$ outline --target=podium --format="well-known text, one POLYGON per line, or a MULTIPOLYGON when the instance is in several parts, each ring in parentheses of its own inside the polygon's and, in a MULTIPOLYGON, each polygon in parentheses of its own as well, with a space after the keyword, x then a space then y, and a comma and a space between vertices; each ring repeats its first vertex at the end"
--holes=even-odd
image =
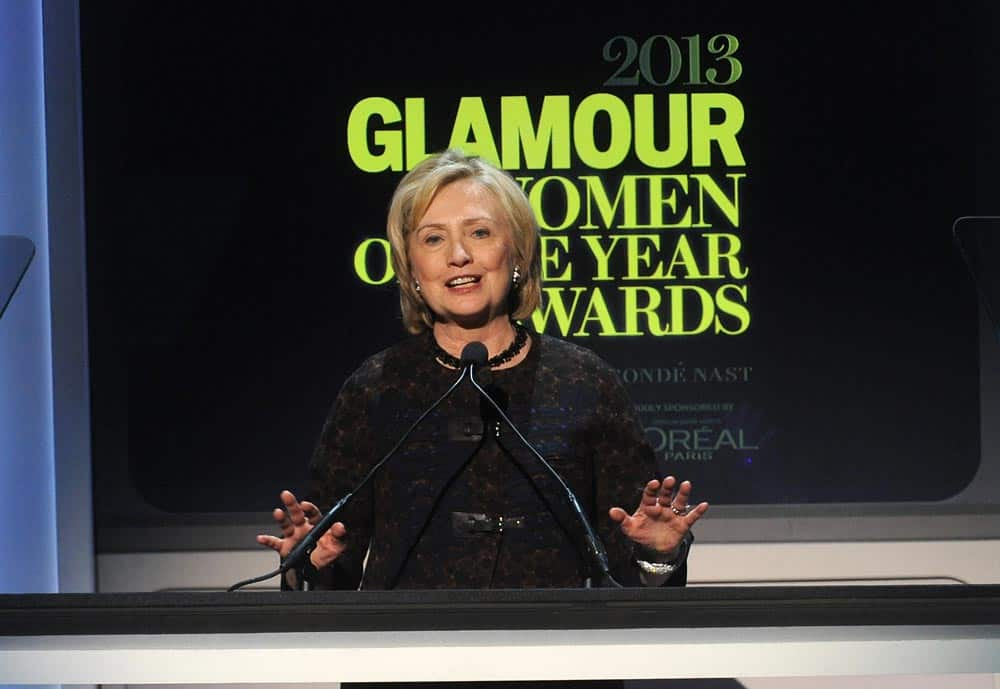
POLYGON ((981 673, 1000 673, 1000 586, 793 587, 593 590, 191 593, 0 595, 0 683, 40 684, 267 683, 593 679, 623 679, 981 673))

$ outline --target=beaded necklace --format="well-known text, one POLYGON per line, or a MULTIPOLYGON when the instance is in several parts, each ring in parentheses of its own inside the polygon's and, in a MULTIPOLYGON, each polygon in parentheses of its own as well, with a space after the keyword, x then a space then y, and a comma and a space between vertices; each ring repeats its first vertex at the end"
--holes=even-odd
MULTIPOLYGON (((486 363, 490 368, 494 368, 510 361, 520 353, 527 341, 529 331, 522 325, 512 321, 515 332, 515 338, 507 348, 495 356, 489 359, 486 363)), ((445 351, 434 338, 431 331, 430 336, 435 358, 445 364, 454 368, 462 368, 462 361, 445 351)))

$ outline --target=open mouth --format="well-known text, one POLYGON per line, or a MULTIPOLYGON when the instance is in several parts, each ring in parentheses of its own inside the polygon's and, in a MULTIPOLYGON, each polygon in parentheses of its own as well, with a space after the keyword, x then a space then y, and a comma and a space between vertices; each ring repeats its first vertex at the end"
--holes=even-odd
POLYGON ((459 276, 446 282, 446 286, 450 288, 455 287, 462 287, 477 283, 480 281, 480 277, 476 276, 459 276))

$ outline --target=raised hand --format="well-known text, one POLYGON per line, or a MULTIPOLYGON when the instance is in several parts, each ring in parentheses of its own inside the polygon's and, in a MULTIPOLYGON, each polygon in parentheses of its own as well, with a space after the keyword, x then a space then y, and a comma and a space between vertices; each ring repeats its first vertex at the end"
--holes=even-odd
POLYGON ((644 489, 638 506, 631 515, 619 507, 612 507, 609 511, 610 518, 620 525, 622 532, 635 543, 650 550, 665 554, 674 553, 692 526, 709 508, 708 502, 704 502, 692 507, 690 501, 692 486, 688 480, 678 483, 674 476, 669 476, 660 481, 655 479, 648 482, 644 489))
MULTIPOLYGON (((280 497, 284 507, 275 509, 272 514, 282 533, 281 537, 262 534, 256 535, 257 542, 276 551, 281 558, 285 558, 323 516, 315 504, 308 501, 300 502, 290 490, 281 491, 280 497)), ((345 547, 344 538, 347 532, 343 523, 337 521, 319 540, 311 555, 311 559, 315 568, 321 568, 330 564, 342 553, 345 547)))

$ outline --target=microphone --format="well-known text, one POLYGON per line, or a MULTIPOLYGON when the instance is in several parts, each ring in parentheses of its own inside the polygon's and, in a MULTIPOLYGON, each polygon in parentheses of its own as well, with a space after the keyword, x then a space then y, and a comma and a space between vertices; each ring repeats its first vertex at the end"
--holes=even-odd
POLYGON ((300 568, 311 554, 319 540, 337 521, 337 517, 358 491, 365 487, 384 464, 391 459, 409 436, 423 421, 434 410, 458 388, 467 375, 471 377, 474 366, 484 364, 487 360, 487 350, 481 342, 471 342, 463 349, 461 357, 461 372, 453 384, 426 410, 421 414, 399 439, 393 447, 371 468, 354 489, 343 496, 323 517, 293 549, 281 563, 279 569, 268 574, 239 582, 230 587, 227 591, 234 591, 249 584, 265 580, 279 574, 283 575, 290 570, 300 568))
POLYGON ((483 343, 476 341, 468 343, 461 351, 460 359, 463 369, 472 366, 477 369, 485 365, 488 360, 488 351, 486 347, 483 343))
POLYGON ((471 363, 482 388, 487 391, 486 396, 479 394, 479 407, 480 419, 483 425, 483 435, 495 434, 499 438, 500 421, 486 397, 498 396, 500 405, 506 408, 506 397, 499 397, 504 394, 492 384, 492 371, 487 364, 488 351, 481 342, 470 342, 462 351, 461 359, 464 364, 471 363))
MULTIPOLYGON (((487 362, 487 350, 480 342, 471 342, 462 351, 462 362, 466 364, 466 353, 469 352, 469 378, 471 383, 491 408, 514 432, 524 445, 539 461, 548 473, 557 481, 575 516, 583 527, 587 554, 605 581, 618 588, 624 588, 611 574, 608 555, 606 549, 590 523, 575 494, 562 477, 523 435, 506 414, 501 406, 486 390, 489 385, 485 379, 491 375, 489 368, 484 369, 484 385, 476 380, 476 370, 487 362)), ((591 577, 587 577, 585 587, 590 588, 591 577)))

